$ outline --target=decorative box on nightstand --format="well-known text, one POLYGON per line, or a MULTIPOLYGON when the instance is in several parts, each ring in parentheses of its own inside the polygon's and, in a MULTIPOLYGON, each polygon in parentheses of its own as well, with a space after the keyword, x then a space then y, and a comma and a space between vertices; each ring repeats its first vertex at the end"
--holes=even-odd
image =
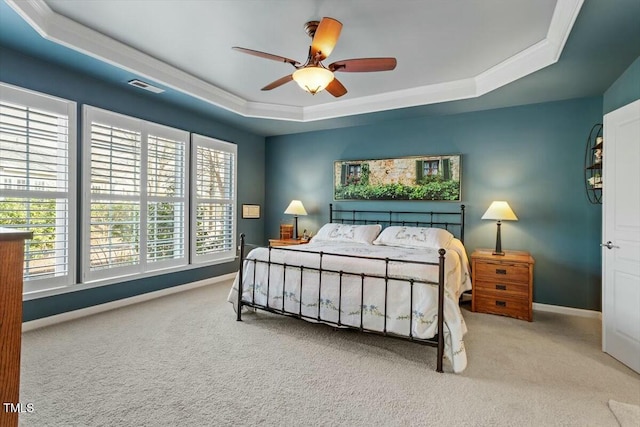
POLYGON ((269 239, 269 246, 271 247, 286 246, 295 245, 299 245, 308 243, 309 240, 297 239, 269 239))
POLYGON ((505 255, 492 255, 492 249, 478 249, 472 255, 472 311, 477 312, 496 314, 532 321, 533 267, 535 261, 528 252, 520 251, 504 251, 505 255))

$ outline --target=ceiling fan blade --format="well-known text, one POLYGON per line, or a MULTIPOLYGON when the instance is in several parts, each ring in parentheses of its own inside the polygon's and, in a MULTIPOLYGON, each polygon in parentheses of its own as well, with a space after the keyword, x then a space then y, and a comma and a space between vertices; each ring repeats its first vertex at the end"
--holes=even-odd
POLYGON ((322 61, 330 55, 334 48, 339 38, 342 27, 342 23, 332 18, 323 17, 316 30, 312 41, 311 52, 312 57, 314 57, 318 54, 318 60, 322 61))
POLYGON ((269 84, 261 89, 262 91, 266 91, 271 90, 280 86, 293 80, 293 79, 292 75, 287 75, 269 84))
POLYGON ((387 71, 395 69, 397 62, 396 58, 360 58, 356 59, 350 59, 338 61, 330 64, 328 68, 332 71, 347 72, 366 72, 387 71))
POLYGON ((337 78, 334 78, 325 89, 332 95, 335 97, 339 97, 342 96, 347 93, 347 90, 337 78))
POLYGON ((256 56, 263 58, 277 61, 282 62, 289 63, 294 66, 300 65, 300 63, 292 59, 259 51, 246 48, 238 47, 232 47, 232 49, 241 52, 251 55, 256 56))

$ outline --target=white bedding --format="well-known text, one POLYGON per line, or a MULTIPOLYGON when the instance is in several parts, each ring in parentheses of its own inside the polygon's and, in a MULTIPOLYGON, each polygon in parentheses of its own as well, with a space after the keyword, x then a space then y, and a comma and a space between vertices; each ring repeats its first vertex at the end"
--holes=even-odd
MULTIPOLYGON (((254 270, 254 262, 246 262, 243 280, 243 300, 251 302, 255 293, 255 303, 267 305, 267 279, 270 274, 268 306, 277 309, 283 309, 289 312, 314 317, 313 322, 318 316, 318 272, 305 270, 302 277, 302 304, 300 304, 300 266, 318 268, 320 258, 317 253, 305 253, 299 251, 310 251, 402 260, 438 262, 438 249, 407 248, 340 242, 312 242, 306 245, 290 246, 285 249, 271 248, 271 262, 287 263, 283 293, 283 267, 274 265, 269 268, 263 263, 257 263, 254 270), (254 276, 256 285, 253 289, 254 276)), ((384 276, 386 267, 384 261, 379 260, 339 257, 324 254, 321 268, 331 270, 357 273, 358 276, 343 274, 341 297, 339 289, 339 274, 324 272, 322 276, 320 302, 320 321, 340 322, 345 325, 360 327, 361 315, 364 328, 379 331, 384 331, 384 307, 385 279, 364 278, 364 301, 361 307, 362 272, 384 276)), ((445 357, 451 362, 454 372, 463 372, 467 362, 463 336, 466 332, 466 326, 458 305, 458 299, 461 293, 471 288, 468 260, 464 248, 459 240, 454 239, 449 246, 445 258, 445 284, 444 323, 445 357)), ((417 338, 432 338, 437 332, 437 285, 415 283, 413 293, 413 321, 411 327, 412 335, 417 338)), ((388 292, 386 316, 386 328, 388 332, 408 336, 410 313, 410 285, 406 281, 390 279, 388 285, 388 292)), ((438 282, 438 266, 389 262, 389 277, 438 282)), ((255 248, 246 258, 265 260, 269 259, 269 248, 255 248)), ((238 275, 227 299, 236 306, 238 275)))

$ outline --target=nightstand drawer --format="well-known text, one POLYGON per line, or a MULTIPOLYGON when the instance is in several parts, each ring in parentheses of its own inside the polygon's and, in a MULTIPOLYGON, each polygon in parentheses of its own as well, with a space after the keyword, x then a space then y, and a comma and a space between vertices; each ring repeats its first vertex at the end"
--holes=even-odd
POLYGON ((491 295, 484 295, 480 296, 476 296, 475 299, 474 311, 478 312, 503 315, 520 319, 527 320, 531 319, 529 302, 526 299, 502 297, 498 297, 491 295))
POLYGON ((528 284, 529 280, 529 266, 518 264, 496 263, 485 262, 481 263, 476 263, 474 272, 475 278, 498 282, 504 281, 513 282, 518 282, 528 284))
POLYGON ((513 283, 478 280, 473 283, 474 290, 482 294, 482 295, 503 296, 507 298, 520 298, 528 300, 529 294, 529 283, 513 283))

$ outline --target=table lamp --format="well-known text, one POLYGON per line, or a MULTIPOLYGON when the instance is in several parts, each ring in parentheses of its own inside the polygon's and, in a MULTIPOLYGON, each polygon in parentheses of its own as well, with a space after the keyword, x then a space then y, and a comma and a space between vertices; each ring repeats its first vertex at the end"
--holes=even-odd
POLYGON ((298 215, 308 215, 301 201, 299 200, 292 200, 287 208, 284 213, 294 215, 294 231, 293 238, 298 240, 298 215))
POLYGON ((497 220, 497 227, 496 244, 495 251, 491 254, 496 255, 505 255, 501 247, 501 220, 513 220, 518 221, 517 217, 506 201, 493 201, 481 219, 490 220, 497 220))

